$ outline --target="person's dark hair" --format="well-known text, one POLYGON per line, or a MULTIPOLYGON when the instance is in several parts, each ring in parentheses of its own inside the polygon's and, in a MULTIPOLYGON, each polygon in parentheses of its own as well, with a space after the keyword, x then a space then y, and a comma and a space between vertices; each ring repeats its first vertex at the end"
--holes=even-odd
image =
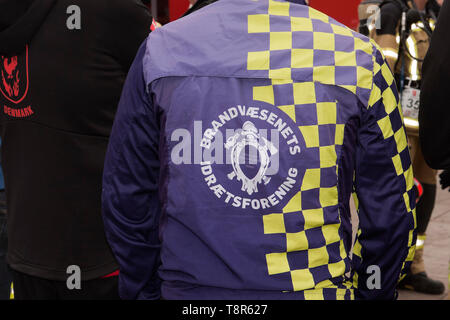
POLYGON ((198 0, 183 16, 183 17, 188 15, 204 7, 217 1, 219 0, 198 0))

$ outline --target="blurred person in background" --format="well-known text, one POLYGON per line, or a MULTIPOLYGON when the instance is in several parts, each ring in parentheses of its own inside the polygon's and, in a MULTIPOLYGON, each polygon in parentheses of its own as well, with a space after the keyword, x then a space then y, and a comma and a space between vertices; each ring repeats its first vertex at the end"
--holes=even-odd
MULTIPOLYGON (((151 28, 151 31, 153 31, 157 28, 161 27, 161 24, 157 21, 154 19, 157 17, 153 17, 151 28)), ((151 0, 142 0, 142 1, 149 9, 151 13, 152 6, 151 5, 151 0)))
POLYGON ((391 69, 394 73, 399 91, 405 125, 407 129, 408 139, 410 144, 414 175, 423 187, 423 194, 417 204, 417 228, 418 236, 415 256, 409 273, 401 283, 399 287, 429 294, 442 294, 446 288, 442 282, 429 278, 426 271, 423 255, 427 228, 434 208, 436 193, 437 171, 429 167, 425 161, 419 141, 419 123, 418 119, 420 100, 420 92, 422 88, 422 67, 423 61, 430 45, 430 41, 440 9, 440 4, 434 0, 391 0, 381 2, 379 19, 371 19, 372 25, 367 25, 370 35, 382 49, 391 69))
POLYGON ((438 22, 436 29, 433 34, 430 48, 427 53, 423 67, 423 88, 421 92, 421 105, 419 114, 420 124, 420 138, 425 160, 432 168, 445 170, 440 176, 442 188, 448 188, 450 185, 450 146, 450 128, 449 124, 450 120, 449 98, 447 94, 450 90, 450 65, 448 62, 450 55, 450 3, 445 1, 441 10, 438 22))
POLYGON ((149 11, 140 0, 0 0, 0 133, 2 140, 2 161, 6 190, 8 237, 8 251, 7 260, 13 272, 15 299, 118 299, 118 265, 106 241, 101 214, 101 182, 105 152, 123 84, 138 48, 149 33, 152 20, 149 11))
MULTIPOLYGON (((11 285, 12 281, 12 277, 6 260, 7 250, 7 230, 6 203, 5 188, 2 168, 1 167, 1 161, 0 164, 0 300, 6 300, 10 299, 11 285)), ((0 142, 0 150, 1 148, 1 140, 0 142)))
POLYGON ((382 0, 362 0, 358 7, 358 14, 359 22, 358 31, 362 34, 366 36, 369 36, 369 31, 368 27, 371 23, 370 19, 373 19, 374 15, 379 8, 379 5, 384 1, 382 0))

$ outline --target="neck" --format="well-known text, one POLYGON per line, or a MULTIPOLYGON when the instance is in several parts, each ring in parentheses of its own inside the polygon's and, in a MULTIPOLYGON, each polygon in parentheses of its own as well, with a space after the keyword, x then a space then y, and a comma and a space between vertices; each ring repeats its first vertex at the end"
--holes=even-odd
POLYGON ((417 9, 422 11, 425 10, 426 4, 429 1, 427 0, 413 0, 415 3, 417 7, 417 9))

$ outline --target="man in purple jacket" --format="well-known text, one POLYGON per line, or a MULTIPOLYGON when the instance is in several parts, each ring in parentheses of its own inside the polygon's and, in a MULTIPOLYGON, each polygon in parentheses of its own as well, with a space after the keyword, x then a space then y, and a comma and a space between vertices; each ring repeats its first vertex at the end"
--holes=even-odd
POLYGON ((381 52, 373 42, 323 14, 294 0, 220 0, 152 33, 137 55, 125 85, 107 153, 103 181, 104 220, 107 237, 120 267, 119 292, 123 299, 382 299, 395 299, 396 285, 410 265, 415 250, 415 200, 412 169, 394 78, 381 52), (349 201, 353 192, 357 200, 360 225, 352 252, 352 231, 349 201))

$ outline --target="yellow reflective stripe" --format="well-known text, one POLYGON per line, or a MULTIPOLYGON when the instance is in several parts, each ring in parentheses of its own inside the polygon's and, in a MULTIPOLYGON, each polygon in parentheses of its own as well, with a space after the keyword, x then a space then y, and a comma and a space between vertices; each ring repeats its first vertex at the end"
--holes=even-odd
POLYGON ((413 23, 411 26, 411 30, 414 31, 419 31, 425 28, 423 23, 421 22, 417 22, 419 23, 413 23))
POLYGON ((394 59, 398 59, 398 52, 395 50, 391 48, 386 48, 382 50, 384 55, 385 55, 385 57, 393 58, 394 59))
POLYGON ((426 235, 419 235, 417 236, 416 245, 416 249, 421 249, 425 246, 424 245, 426 239, 426 235))
POLYGON ((419 128, 419 122, 416 120, 411 118, 405 117, 404 120, 405 126, 409 127, 418 128, 419 128))
POLYGON ((436 21, 434 19, 430 19, 429 23, 431 28, 432 28, 433 32, 434 30, 436 25, 436 21))
MULTIPOLYGON (((416 42, 412 35, 410 35, 407 40, 408 51, 413 57, 418 58, 418 52, 416 42)), ((410 70, 411 80, 415 81, 419 80, 418 60, 412 59, 411 60, 410 70)))

